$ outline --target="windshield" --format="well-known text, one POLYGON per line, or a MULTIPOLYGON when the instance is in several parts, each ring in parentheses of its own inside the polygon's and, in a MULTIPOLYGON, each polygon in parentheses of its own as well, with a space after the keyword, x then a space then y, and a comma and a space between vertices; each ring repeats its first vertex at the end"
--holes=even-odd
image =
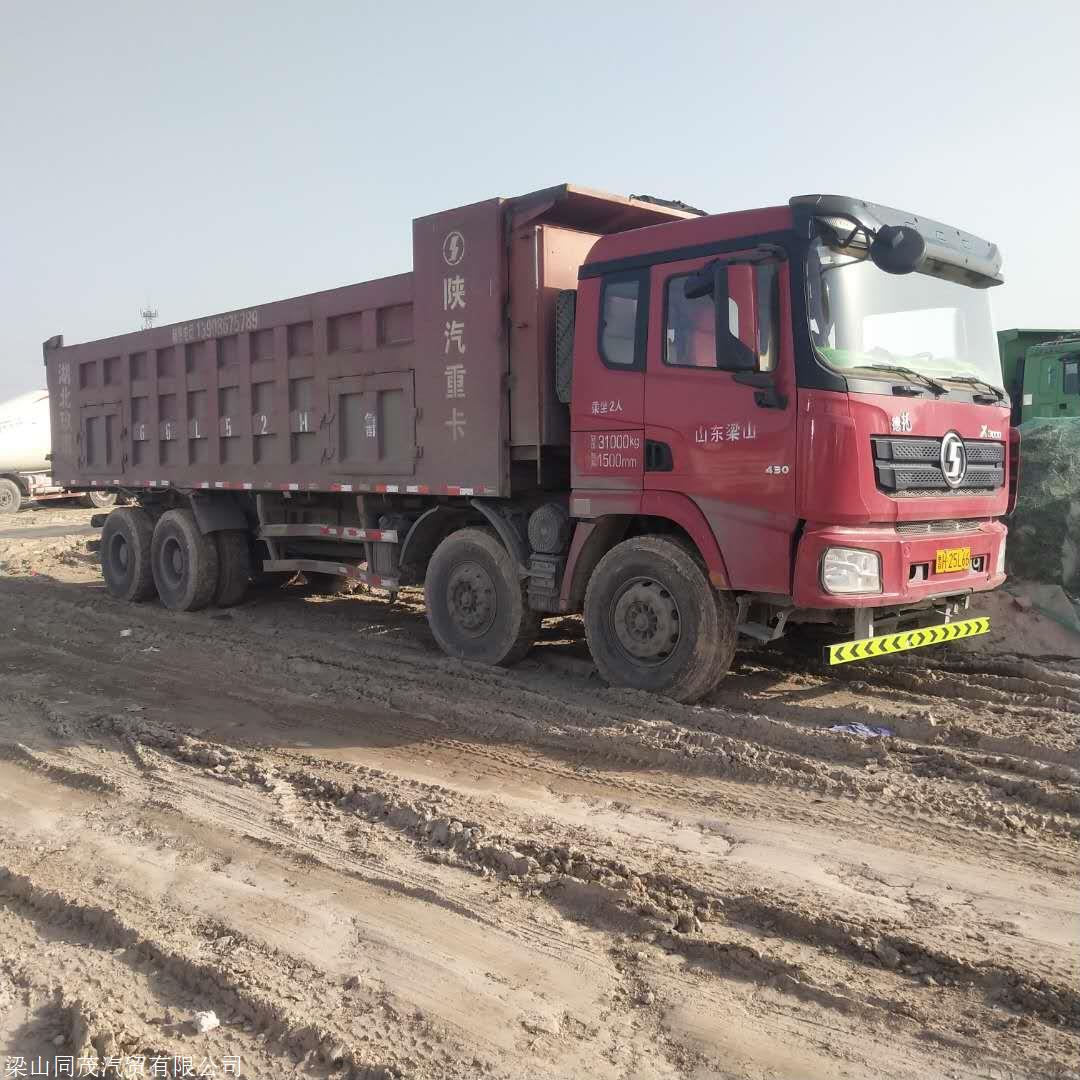
POLYGON ((808 297, 811 337, 820 356, 833 369, 866 377, 890 378, 889 372, 873 370, 879 366, 906 367, 937 380, 971 377, 1002 387, 1002 376, 987 291, 919 273, 892 275, 878 268, 861 249, 838 250, 819 241, 812 245, 808 258, 808 297))

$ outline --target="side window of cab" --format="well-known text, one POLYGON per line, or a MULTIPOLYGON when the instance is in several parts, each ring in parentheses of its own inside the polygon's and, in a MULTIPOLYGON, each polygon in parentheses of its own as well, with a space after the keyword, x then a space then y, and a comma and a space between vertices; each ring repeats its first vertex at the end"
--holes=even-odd
POLYGON ((647 273, 633 272, 608 275, 603 279, 601 292, 598 349, 604 366, 617 370, 643 370, 645 365, 646 332, 648 316, 647 307, 647 273))
POLYGON ((663 363, 673 366, 732 370, 725 358, 733 343, 742 345, 757 357, 757 370, 763 372, 773 371, 777 363, 778 269, 776 264, 733 267, 728 273, 729 290, 726 299, 726 328, 712 296, 686 297, 686 286, 691 274, 683 273, 674 275, 666 280, 664 301, 663 363), (721 334, 719 345, 717 334, 719 328, 721 334))
POLYGON ((1063 363, 1063 394, 1068 395, 1075 395, 1080 394, 1080 357, 1067 357, 1063 363))

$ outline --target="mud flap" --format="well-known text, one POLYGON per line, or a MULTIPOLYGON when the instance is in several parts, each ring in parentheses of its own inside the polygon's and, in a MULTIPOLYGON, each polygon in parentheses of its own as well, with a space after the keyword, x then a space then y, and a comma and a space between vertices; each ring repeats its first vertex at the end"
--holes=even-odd
POLYGON ((827 664, 832 665, 872 659, 896 653, 949 642, 988 633, 990 628, 989 617, 976 617, 968 619, 827 646, 824 651, 824 660, 827 664))

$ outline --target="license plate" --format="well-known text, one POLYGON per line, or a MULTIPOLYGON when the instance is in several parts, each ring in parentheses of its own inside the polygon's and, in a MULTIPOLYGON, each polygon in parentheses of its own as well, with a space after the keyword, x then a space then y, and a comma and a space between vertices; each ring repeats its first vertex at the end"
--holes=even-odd
POLYGON ((969 570, 971 565, 971 547, 961 547, 959 548, 940 549, 936 551, 935 573, 940 574, 969 570))

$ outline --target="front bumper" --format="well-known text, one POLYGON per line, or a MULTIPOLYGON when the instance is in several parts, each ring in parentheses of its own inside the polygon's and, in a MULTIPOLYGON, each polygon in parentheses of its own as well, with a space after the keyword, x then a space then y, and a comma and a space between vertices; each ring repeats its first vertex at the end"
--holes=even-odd
POLYGON ((892 526, 847 527, 822 525, 809 526, 800 539, 795 567, 793 601, 796 608, 816 609, 891 608, 947 597, 994 589, 1004 583, 1006 574, 996 572, 1008 531, 1001 521, 987 520, 966 531, 914 536, 902 533, 892 526), (830 546, 876 551, 881 559, 881 591, 873 594, 835 595, 826 592, 821 583, 821 565, 825 552, 830 546), (953 547, 970 547, 973 561, 979 563, 978 569, 939 574, 934 571, 937 550, 953 547))

